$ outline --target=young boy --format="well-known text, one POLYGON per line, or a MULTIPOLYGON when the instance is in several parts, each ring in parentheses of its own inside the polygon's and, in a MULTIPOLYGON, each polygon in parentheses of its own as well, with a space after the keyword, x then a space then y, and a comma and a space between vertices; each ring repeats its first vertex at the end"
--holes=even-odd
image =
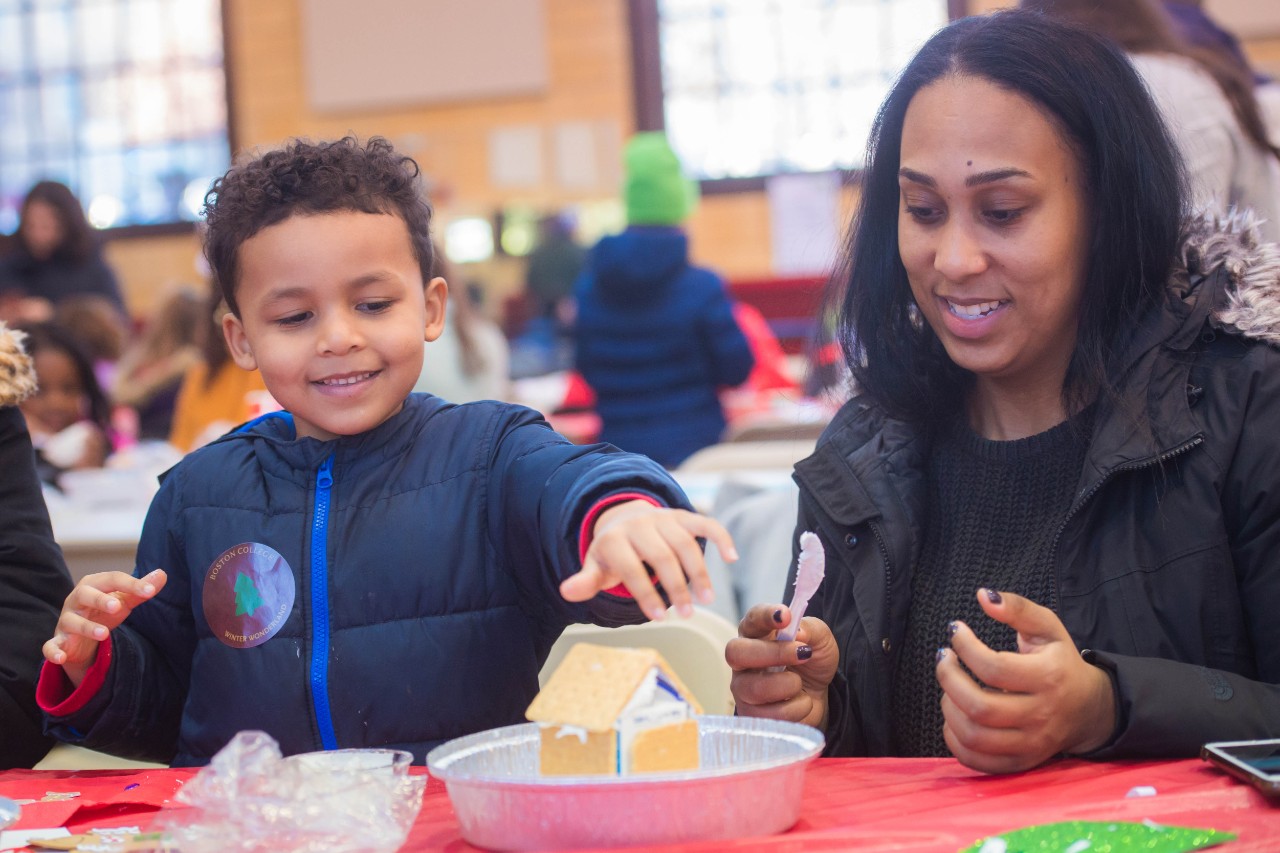
POLYGON ((135 572, 87 576, 66 600, 55 636, 47 642, 39 695, 48 727, 58 738, 111 752, 188 765, 206 763, 238 730, 260 728, 276 739, 285 753, 360 746, 406 748, 421 762, 429 749, 450 737, 521 721, 547 652, 565 625, 579 620, 611 625, 661 617, 664 605, 654 581, 680 610, 711 595, 698 536, 732 554, 732 542, 718 523, 687 511, 682 492, 655 462, 605 446, 574 447, 528 409, 488 401, 460 406, 410 391, 422 368, 423 346, 444 328, 446 281, 431 277, 430 209, 418 192, 417 166, 378 138, 363 146, 350 138, 320 145, 298 142, 231 169, 209 193, 206 252, 230 310, 222 326, 232 357, 244 369, 256 368, 285 412, 263 417, 187 457, 164 478, 144 526, 135 572))

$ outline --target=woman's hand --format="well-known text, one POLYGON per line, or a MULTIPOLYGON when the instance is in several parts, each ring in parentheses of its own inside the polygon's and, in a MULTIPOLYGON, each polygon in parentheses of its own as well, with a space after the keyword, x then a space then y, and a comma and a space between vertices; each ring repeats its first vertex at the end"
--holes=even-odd
POLYGON ((980 589, 976 595, 986 614, 1018 631, 1018 652, 993 652, 963 622, 954 623, 950 649, 940 650, 936 673, 943 692, 944 737, 953 754, 966 766, 989 773, 1005 773, 1030 769, 1063 752, 1084 753, 1100 747, 1110 740, 1116 727, 1116 698, 1109 674, 1083 660, 1057 614, 1020 596, 980 589))
POLYGON ((629 500, 607 508, 596 520, 591 541, 580 571, 562 582, 560 593, 567 601, 586 601, 602 591, 623 583, 650 620, 664 618, 666 606, 653 584, 660 584, 679 614, 689 617, 693 612, 693 598, 704 604, 712 602, 713 593, 699 537, 713 542, 728 563, 739 559, 730 534, 714 519, 681 509, 658 507, 644 500, 629 500))
POLYGON ((795 642, 776 642, 776 632, 790 624, 791 612, 785 605, 756 605, 744 616, 739 625, 739 638, 730 641, 726 649, 726 659, 733 671, 730 684, 738 715, 770 718, 807 724, 825 730, 827 711, 827 689, 835 674, 839 661, 839 650, 829 627, 821 620, 811 617, 802 618, 795 642), (782 671, 770 671, 775 667, 783 667, 782 671))
POLYGON ((42 650, 46 660, 62 667, 74 686, 78 687, 96 658, 99 645, 138 606, 154 597, 165 585, 168 575, 158 568, 139 580, 126 572, 107 572, 87 575, 75 587, 65 601, 53 637, 45 643, 42 650))

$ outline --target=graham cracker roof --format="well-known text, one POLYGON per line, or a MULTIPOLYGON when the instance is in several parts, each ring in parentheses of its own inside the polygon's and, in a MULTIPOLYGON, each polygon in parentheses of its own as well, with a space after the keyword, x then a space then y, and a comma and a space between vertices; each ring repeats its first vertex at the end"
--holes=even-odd
POLYGON ((657 666, 698 714, 702 711, 696 700, 658 652, 651 648, 625 648, 578 643, 571 648, 526 712, 526 717, 534 722, 576 726, 591 731, 603 732, 612 729, 617 719, 651 668, 657 666))

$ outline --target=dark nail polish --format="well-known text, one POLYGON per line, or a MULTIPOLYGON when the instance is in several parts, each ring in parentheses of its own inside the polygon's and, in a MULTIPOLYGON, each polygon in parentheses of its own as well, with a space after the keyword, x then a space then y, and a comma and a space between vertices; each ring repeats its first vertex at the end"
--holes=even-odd
POLYGON ((948 636, 954 636, 958 632, 959 628, 959 622, 953 621, 948 623, 947 628, 948 636))
POLYGON ((774 611, 773 615, 773 619, 775 622, 780 624, 782 620, 782 611, 783 610, 779 609, 774 611))
POLYGON ((802 661, 810 659, 812 655, 813 651, 811 647, 807 645, 802 645, 797 648, 797 658, 802 661))
POLYGON ((998 604, 1002 603, 1002 596, 998 591, 991 589, 987 589, 986 593, 989 601, 994 604, 998 604))
POLYGON ((936 661, 941 662, 946 656, 948 652, 948 647, 938 647, 936 654, 936 661))

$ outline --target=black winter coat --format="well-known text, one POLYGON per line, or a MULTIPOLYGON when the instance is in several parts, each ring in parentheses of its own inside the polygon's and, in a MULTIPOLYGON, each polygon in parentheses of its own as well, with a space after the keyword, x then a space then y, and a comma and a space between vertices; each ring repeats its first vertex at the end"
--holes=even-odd
MULTIPOLYGON (((1190 237, 1181 267, 1169 283, 1167 304, 1134 331, 1122 386, 1132 414, 1102 402, 1072 507, 1057 534, 1051 606, 1087 658, 1112 673, 1120 717, 1116 736, 1093 757, 1192 757, 1204 741, 1280 737, 1280 394, 1280 250, 1238 233, 1241 223, 1229 222, 1190 237)), ((913 569, 922 548, 926 519, 925 471, 930 449, 925 434, 859 398, 846 404, 794 476, 801 488, 799 528, 817 531, 827 551, 827 575, 808 611, 830 624, 840 651, 840 669, 829 691, 828 755, 883 755, 889 752, 892 678, 899 654, 935 654, 935 649, 902 649, 913 569)))
POLYGON ((54 540, 35 467, 35 459, 24 418, 15 406, 31 383, 30 361, 17 355, 15 336, 0 324, 0 769, 31 766, 45 755, 53 741, 42 734, 42 717, 35 700, 35 686, 41 665, 41 645, 52 636, 63 603, 72 586, 60 549, 54 540))

